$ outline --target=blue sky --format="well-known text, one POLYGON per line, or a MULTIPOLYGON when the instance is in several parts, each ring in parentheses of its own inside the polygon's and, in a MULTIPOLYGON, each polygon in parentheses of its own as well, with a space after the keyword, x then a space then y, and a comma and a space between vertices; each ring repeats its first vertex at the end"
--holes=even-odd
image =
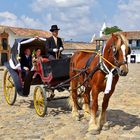
POLYGON ((57 24, 61 30, 59 35, 66 40, 81 41, 90 41, 93 34, 99 37, 99 33, 104 21, 108 27, 115 26, 119 27, 125 31, 136 30, 140 30, 140 0, 1 0, 0 9, 0 24, 5 25, 13 26, 30 28, 47 30, 49 31, 51 24, 57 24))

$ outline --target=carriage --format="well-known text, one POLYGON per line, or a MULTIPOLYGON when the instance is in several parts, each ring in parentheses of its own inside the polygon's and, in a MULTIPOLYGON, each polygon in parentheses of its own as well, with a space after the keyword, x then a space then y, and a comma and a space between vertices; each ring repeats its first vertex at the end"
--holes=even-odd
POLYGON ((47 99, 52 97, 54 90, 62 91, 63 90, 68 89, 71 84, 71 88, 72 110, 72 116, 78 121, 80 117, 78 110, 79 105, 78 98, 81 94, 84 100, 83 106, 85 118, 89 113, 91 117, 89 125, 88 131, 92 131, 93 134, 99 134, 101 129, 107 126, 106 121, 106 110, 108 106, 109 100, 115 89, 115 87, 119 79, 119 76, 126 76, 128 72, 128 68, 127 57, 131 52, 126 36, 120 33, 116 33, 111 35, 107 41, 101 54, 97 52, 90 52, 84 51, 76 52, 71 58, 67 57, 64 59, 55 60, 51 61, 45 61, 47 60, 37 62, 35 70, 31 70, 23 82, 22 77, 21 79, 20 63, 18 59, 23 52, 25 48, 29 47, 33 51, 36 46, 40 46, 41 50, 45 55, 45 40, 42 38, 35 38, 19 40, 16 40, 14 45, 11 50, 11 58, 8 63, 5 64, 6 68, 4 75, 4 92, 6 100, 8 104, 13 105, 16 99, 17 94, 28 97, 31 85, 36 85, 34 92, 34 104, 36 111, 39 116, 43 116, 46 114, 47 106, 47 99), (103 99, 102 105, 102 109, 97 122, 98 98, 99 93, 103 91, 105 93, 103 99), (82 84, 84 88, 82 91, 82 84))
POLYGON ((9 61, 4 64, 6 68, 5 67, 3 83, 4 91, 4 95, 6 100, 9 105, 13 105, 14 104, 16 100, 17 94, 21 96, 27 97, 30 93, 30 89, 31 85, 35 85, 35 87, 33 97, 34 101, 34 105, 36 112, 38 115, 43 117, 46 113, 47 109, 47 101, 53 99, 54 95, 54 90, 56 90, 60 92, 69 89, 69 71, 70 57, 65 56, 65 58, 54 60, 48 61, 48 59, 38 60, 34 66, 34 68, 29 71, 26 77, 22 78, 22 73, 20 61, 22 54, 26 48, 28 48, 33 52, 36 48, 40 48, 42 53, 43 54, 41 54, 43 58, 46 58, 45 53, 45 45, 46 39, 42 38, 26 38, 22 39, 16 39, 14 44, 12 48, 11 49, 11 56, 9 61))

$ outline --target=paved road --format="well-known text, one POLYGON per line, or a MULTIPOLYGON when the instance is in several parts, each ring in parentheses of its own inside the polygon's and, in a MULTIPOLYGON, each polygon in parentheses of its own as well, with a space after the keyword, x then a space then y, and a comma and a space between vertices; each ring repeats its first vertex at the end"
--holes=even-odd
MULTIPOLYGON (((99 135, 93 136, 95 135, 87 135, 88 120, 82 119, 78 122, 72 119, 70 111, 68 107, 66 99, 55 101, 49 102, 48 107, 48 115, 43 118, 38 117, 35 112, 33 104, 33 91, 34 87, 32 87, 31 93, 28 98, 18 97, 16 102, 14 106, 9 106, 4 99, 2 87, 0 89, 0 140, 140 140, 140 64, 129 64, 130 71, 127 77, 120 77, 117 87, 110 101, 108 112, 108 120, 110 125, 110 129, 106 131, 102 131, 99 135)), ((3 72, 0 67, 0 83, 2 83, 3 72)), ((99 99, 100 103, 99 105, 101 106, 101 101, 103 94, 102 92, 99 99)), ((69 95, 65 92, 60 94, 69 95)))

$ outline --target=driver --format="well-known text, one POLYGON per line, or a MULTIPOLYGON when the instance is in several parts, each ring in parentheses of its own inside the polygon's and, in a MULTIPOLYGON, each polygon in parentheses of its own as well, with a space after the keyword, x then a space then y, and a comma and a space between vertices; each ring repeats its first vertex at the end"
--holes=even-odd
POLYGON ((63 51, 64 47, 63 49, 63 44, 61 38, 58 37, 58 33, 60 29, 56 26, 58 25, 52 25, 50 31, 52 32, 52 36, 48 38, 47 37, 46 46, 46 53, 48 54, 46 54, 49 60, 52 60, 59 59, 62 51, 63 51))

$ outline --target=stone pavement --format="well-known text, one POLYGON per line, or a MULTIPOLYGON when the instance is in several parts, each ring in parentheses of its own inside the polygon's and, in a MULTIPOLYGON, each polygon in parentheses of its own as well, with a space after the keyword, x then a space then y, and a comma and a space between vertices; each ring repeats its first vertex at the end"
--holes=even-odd
MULTIPOLYGON (((16 101, 13 106, 9 106, 5 101, 3 93, 2 84, 0 86, 0 140, 140 140, 140 64, 129 64, 130 71, 127 77, 121 77, 118 83, 115 91, 110 101, 108 109, 108 121, 110 125, 109 130, 105 131, 102 130, 100 134, 96 135, 88 134, 87 130, 89 119, 81 119, 80 121, 76 121, 72 119, 69 107, 68 107, 66 99, 56 100, 52 101, 48 103, 48 114, 43 118, 39 117, 35 112, 33 104, 33 91, 34 87, 32 87, 30 95, 28 98, 18 96, 16 101)), ((2 83, 3 75, 2 67, 0 70, 0 83, 2 83)), ((103 95, 101 92, 99 99, 99 109, 101 106, 101 100, 103 95)), ((64 92, 62 93, 56 93, 56 97, 59 94, 66 95, 70 93, 64 92)))

